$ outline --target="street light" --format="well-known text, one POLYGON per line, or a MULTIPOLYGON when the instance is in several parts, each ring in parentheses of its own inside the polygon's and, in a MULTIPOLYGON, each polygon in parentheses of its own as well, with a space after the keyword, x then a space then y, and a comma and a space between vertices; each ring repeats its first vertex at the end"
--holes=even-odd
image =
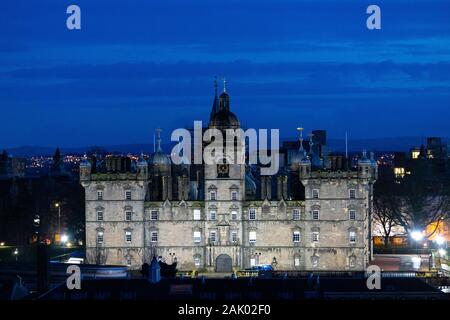
POLYGON ((411 233, 411 237, 417 242, 421 241, 423 238, 423 233, 420 231, 414 231, 411 233))
POLYGON ((16 263, 18 260, 19 251, 18 248, 16 248, 13 253, 15 257, 16 263))
POLYGON ((434 240, 435 241, 437 245, 442 246, 445 242, 445 238, 443 236, 439 235, 438 234, 434 240))
POLYGON ((60 203, 55 203, 55 207, 58 208, 58 235, 60 239, 61 242, 61 207, 60 203))
POLYGON ((64 235, 61 236, 61 242, 64 243, 68 242, 69 238, 68 236, 64 234, 64 235))

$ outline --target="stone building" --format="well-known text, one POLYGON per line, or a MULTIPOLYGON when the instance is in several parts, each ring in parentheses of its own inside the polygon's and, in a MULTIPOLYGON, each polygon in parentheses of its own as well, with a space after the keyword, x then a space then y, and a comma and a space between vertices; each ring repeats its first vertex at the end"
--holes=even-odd
MULTIPOLYGON (((159 131, 156 152, 147 160, 143 155, 135 161, 122 157, 84 159, 80 166, 80 180, 85 189, 86 203, 86 254, 88 263, 128 265, 136 270, 144 263, 149 263, 155 255, 170 264, 176 262, 179 270, 198 270, 225 272, 268 264, 279 270, 364 270, 371 258, 371 222, 373 185, 377 176, 377 163, 364 152, 356 167, 348 166, 349 161, 340 157, 316 154, 312 139, 306 152, 302 136, 299 150, 287 162, 274 176, 262 176, 257 166, 230 164, 225 159, 213 165, 173 164, 170 157, 161 149, 161 140, 159 131)), ((230 110, 230 98, 225 89, 218 98, 217 87, 208 127, 220 130, 240 128, 239 118, 230 110)), ((236 143, 235 148, 245 149, 244 143, 236 143)))

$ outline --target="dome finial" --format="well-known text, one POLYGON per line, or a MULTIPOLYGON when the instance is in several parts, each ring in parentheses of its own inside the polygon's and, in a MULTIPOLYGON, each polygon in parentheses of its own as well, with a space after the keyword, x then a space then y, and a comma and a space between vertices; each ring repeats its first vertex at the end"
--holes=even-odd
POLYGON ((226 93, 226 78, 224 77, 222 78, 223 82, 223 92, 226 93))
POLYGON ((299 152, 302 152, 303 150, 303 132, 304 128, 301 126, 297 128, 297 131, 299 131, 299 139, 300 143, 299 152))
POLYGON ((162 151, 161 144, 161 130, 162 132, 161 128, 157 128, 156 130, 157 138, 157 151, 162 151))

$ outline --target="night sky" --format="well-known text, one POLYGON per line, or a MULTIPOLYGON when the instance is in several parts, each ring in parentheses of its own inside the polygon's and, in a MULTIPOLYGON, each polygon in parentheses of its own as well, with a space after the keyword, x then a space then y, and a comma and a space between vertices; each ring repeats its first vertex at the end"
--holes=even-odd
POLYGON ((0 12, 0 148, 25 145, 62 146, 67 147, 137 143, 152 143, 154 129, 161 126, 166 141, 173 128, 192 126, 193 120, 207 121, 212 105, 214 76, 226 77, 232 110, 240 117, 243 126, 257 128, 281 128, 281 137, 296 136, 295 128, 302 124, 307 130, 327 129, 332 137, 342 138, 347 130, 353 138, 438 135, 450 137, 450 0, 335 1, 253 0, 70 0, 16 0, 2 2, 0 12), (80 5, 82 13, 82 31, 69 31, 66 27, 66 8, 71 4, 80 5), (382 11, 382 29, 370 31, 366 27, 366 9, 369 4, 378 4, 382 11))

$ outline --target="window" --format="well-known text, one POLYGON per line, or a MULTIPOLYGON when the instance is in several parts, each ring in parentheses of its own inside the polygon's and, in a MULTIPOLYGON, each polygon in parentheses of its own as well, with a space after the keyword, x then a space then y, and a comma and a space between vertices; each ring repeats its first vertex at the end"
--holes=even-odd
POLYGON ((252 267, 256 265, 256 259, 255 258, 251 258, 250 261, 250 266, 252 267))
POLYGON ((299 267, 300 265, 300 258, 299 257, 295 257, 294 260, 294 265, 295 267, 299 267))
POLYGON ((356 220, 356 211, 354 210, 349 210, 349 219, 352 220, 356 220))
POLYGON ((127 231, 125 234, 125 240, 127 243, 131 243, 132 241, 132 235, 130 231, 127 231))
POLYGON ((349 192, 349 198, 352 199, 356 199, 356 190, 354 189, 350 189, 349 192))
POLYGON ((319 190, 317 189, 313 189, 312 192, 312 198, 315 199, 319 199, 319 190))
POLYGON ((313 210, 312 213, 312 219, 315 220, 319 220, 319 210, 313 210))
POLYGON ((158 232, 156 231, 152 231, 151 234, 151 242, 158 242, 158 232))
POLYGON ((201 211, 198 209, 194 209, 193 214, 194 221, 195 220, 201 220, 201 211))
POLYGON ((104 215, 103 211, 98 211, 97 214, 97 221, 103 221, 104 219, 104 215))
POLYGON ((194 243, 200 243, 201 241, 201 232, 199 231, 194 231, 194 243))
POLYGON ((249 242, 252 243, 256 243, 256 232, 254 231, 250 231, 249 234, 249 242))
POLYGON ((131 266, 132 264, 132 260, 129 258, 127 258, 126 262, 127 266, 131 266))
POLYGON ((102 232, 98 232, 97 235, 97 244, 103 244, 104 240, 104 233, 102 232))
POLYGON ((200 220, 201 218, 201 213, 199 209, 194 209, 194 220, 200 220))
POLYGON ((103 201, 103 191, 97 191, 97 200, 101 201, 102 199, 103 201))
POLYGON ((210 241, 213 243, 215 243, 217 239, 217 235, 216 231, 211 231, 210 234, 210 241))
POLYGON ((231 199, 232 201, 236 201, 238 200, 237 197, 237 191, 232 191, 231 194, 231 199))
POLYGON ((250 209, 249 212, 249 220, 256 220, 256 210, 254 209, 250 209))
POLYGON ((349 264, 350 268, 352 268, 356 267, 356 258, 355 256, 351 256, 349 259, 349 264))
POLYGON ((316 256, 312 257, 312 266, 313 268, 317 268, 319 263, 318 257, 314 257, 316 256))
POLYGON ((293 212, 293 220, 300 220, 300 210, 296 209, 294 209, 293 212))
POLYGON ((237 220, 237 211, 231 211, 231 220, 237 220))
POLYGON ((132 212, 130 211, 126 211, 125 216, 125 220, 128 221, 132 221, 132 212))
POLYGON ((319 242, 319 232, 315 231, 316 232, 312 232, 312 242, 319 242))
POLYGON ((216 201, 216 191, 210 191, 210 200, 212 201, 216 201))
POLYGON ((237 232, 232 232, 231 235, 231 240, 234 244, 235 243, 238 241, 237 236, 237 232))
POLYGON ((201 266, 201 262, 200 257, 195 257, 194 260, 194 264, 196 268, 199 268, 201 266))
POLYGON ((127 201, 132 200, 132 195, 131 191, 126 191, 125 194, 125 198, 127 201))
POLYGON ((349 234, 349 239, 350 243, 355 243, 356 241, 356 232, 354 231, 350 231, 349 234))
POLYGON ((298 231, 294 231, 293 236, 293 242, 295 243, 299 243, 300 241, 300 232, 298 231))
POLYGON ((158 220, 158 211, 156 210, 152 210, 151 213, 151 220, 158 220))
POLYGON ((213 210, 211 211, 210 212, 210 219, 212 220, 216 220, 216 212, 217 211, 213 210))

